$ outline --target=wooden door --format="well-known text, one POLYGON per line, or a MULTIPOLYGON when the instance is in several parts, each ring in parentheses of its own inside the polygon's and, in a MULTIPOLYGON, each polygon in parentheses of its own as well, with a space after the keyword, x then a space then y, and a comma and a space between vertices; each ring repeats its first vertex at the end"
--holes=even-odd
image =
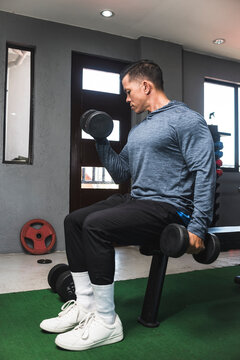
POLYGON ((117 187, 112 182, 99 160, 95 147, 95 140, 86 138, 86 134, 81 131, 79 121, 80 117, 86 110, 93 109, 107 112, 114 119, 114 123, 119 126, 119 139, 110 142, 114 150, 119 153, 127 141, 127 137, 131 126, 131 111, 129 105, 125 102, 126 97, 124 93, 119 78, 119 93, 111 93, 109 89, 105 89, 108 82, 108 78, 113 75, 115 83, 122 69, 128 64, 124 62, 72 52, 72 59, 71 110, 71 158, 70 181, 70 211, 83 207, 104 199, 117 192, 125 193, 130 191, 130 182, 125 182, 117 187), (93 74, 95 79, 88 88, 86 74, 93 74), (98 79, 99 75, 103 76, 103 81, 100 81, 100 87, 103 85, 103 89, 98 87, 99 83, 98 79), (97 88, 93 91, 92 86, 97 88))

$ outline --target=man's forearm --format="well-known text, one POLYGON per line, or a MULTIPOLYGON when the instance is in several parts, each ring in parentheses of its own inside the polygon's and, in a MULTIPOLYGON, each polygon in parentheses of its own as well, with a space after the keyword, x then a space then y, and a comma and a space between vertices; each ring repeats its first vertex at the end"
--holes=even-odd
MULTIPOLYGON (((206 231, 210 224, 212 220, 215 192, 215 175, 210 176, 202 171, 198 171, 196 177, 194 192, 194 210, 192 214, 192 218, 188 226, 188 230, 198 236, 204 239, 206 231), (205 175, 207 181, 203 182, 202 180, 205 175)), ((215 168, 211 171, 215 173, 215 168)))

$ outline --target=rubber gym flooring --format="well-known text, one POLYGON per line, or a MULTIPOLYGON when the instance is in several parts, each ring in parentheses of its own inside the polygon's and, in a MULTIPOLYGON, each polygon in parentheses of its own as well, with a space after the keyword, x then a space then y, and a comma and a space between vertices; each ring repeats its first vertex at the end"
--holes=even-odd
POLYGON ((58 296, 49 289, 5 294, 0 295, 0 360, 51 360, 55 359, 110 360, 135 359, 188 360, 239 360, 240 356, 239 338, 240 334, 240 286, 233 282, 234 276, 240 273, 240 266, 229 267, 167 275, 159 314, 160 326, 156 328, 146 328, 139 324, 136 319, 140 313, 147 279, 138 279, 122 281, 117 281, 115 287, 116 309, 123 323, 125 338, 122 342, 81 352, 64 351, 57 348, 54 343, 55 335, 42 332, 39 328, 39 324, 42 319, 55 315, 62 304, 58 296))

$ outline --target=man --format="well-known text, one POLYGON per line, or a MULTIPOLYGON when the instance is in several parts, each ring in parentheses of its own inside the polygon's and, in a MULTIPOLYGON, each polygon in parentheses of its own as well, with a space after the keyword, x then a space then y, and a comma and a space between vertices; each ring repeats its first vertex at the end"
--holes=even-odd
POLYGON ((122 75, 122 84, 127 96, 126 101, 137 114, 148 111, 147 117, 130 131, 127 143, 119 155, 115 153, 106 139, 97 139, 96 146, 100 159, 117 184, 131 178, 132 182, 131 194, 121 195, 114 195, 106 200, 76 211, 66 217, 65 224, 66 251, 76 290, 77 300, 66 303, 58 317, 45 320, 39 326, 46 331, 64 333, 57 336, 56 343, 59 347, 70 350, 83 350, 123 340, 123 333, 121 321, 115 312, 114 299, 114 250, 113 243, 139 245, 156 242, 163 228, 170 223, 183 223, 183 219, 189 218, 188 228, 190 239, 189 253, 197 253, 204 249, 203 241, 207 228, 211 221, 213 208, 215 188, 215 163, 213 142, 205 120, 198 114, 182 103, 169 100, 163 90, 162 72, 158 65, 148 60, 142 60, 125 69, 122 75))

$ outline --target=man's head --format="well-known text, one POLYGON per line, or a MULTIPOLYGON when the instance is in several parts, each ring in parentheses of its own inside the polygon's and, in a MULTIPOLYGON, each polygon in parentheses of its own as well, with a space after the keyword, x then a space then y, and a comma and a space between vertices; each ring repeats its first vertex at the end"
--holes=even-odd
POLYGON ((138 80, 140 81, 146 79, 152 82, 158 91, 159 90, 164 90, 163 85, 163 80, 162 71, 160 67, 155 63, 153 61, 147 60, 140 60, 128 66, 122 71, 121 76, 122 81, 123 79, 127 74, 129 77, 129 81, 138 80))
POLYGON ((131 108, 137 113, 140 113, 149 110, 149 106, 152 99, 151 99, 156 93, 163 92, 163 83, 162 72, 159 66, 153 62, 148 60, 142 60, 132 64, 123 70, 121 76, 123 87, 127 95, 126 101, 130 104, 131 108))

